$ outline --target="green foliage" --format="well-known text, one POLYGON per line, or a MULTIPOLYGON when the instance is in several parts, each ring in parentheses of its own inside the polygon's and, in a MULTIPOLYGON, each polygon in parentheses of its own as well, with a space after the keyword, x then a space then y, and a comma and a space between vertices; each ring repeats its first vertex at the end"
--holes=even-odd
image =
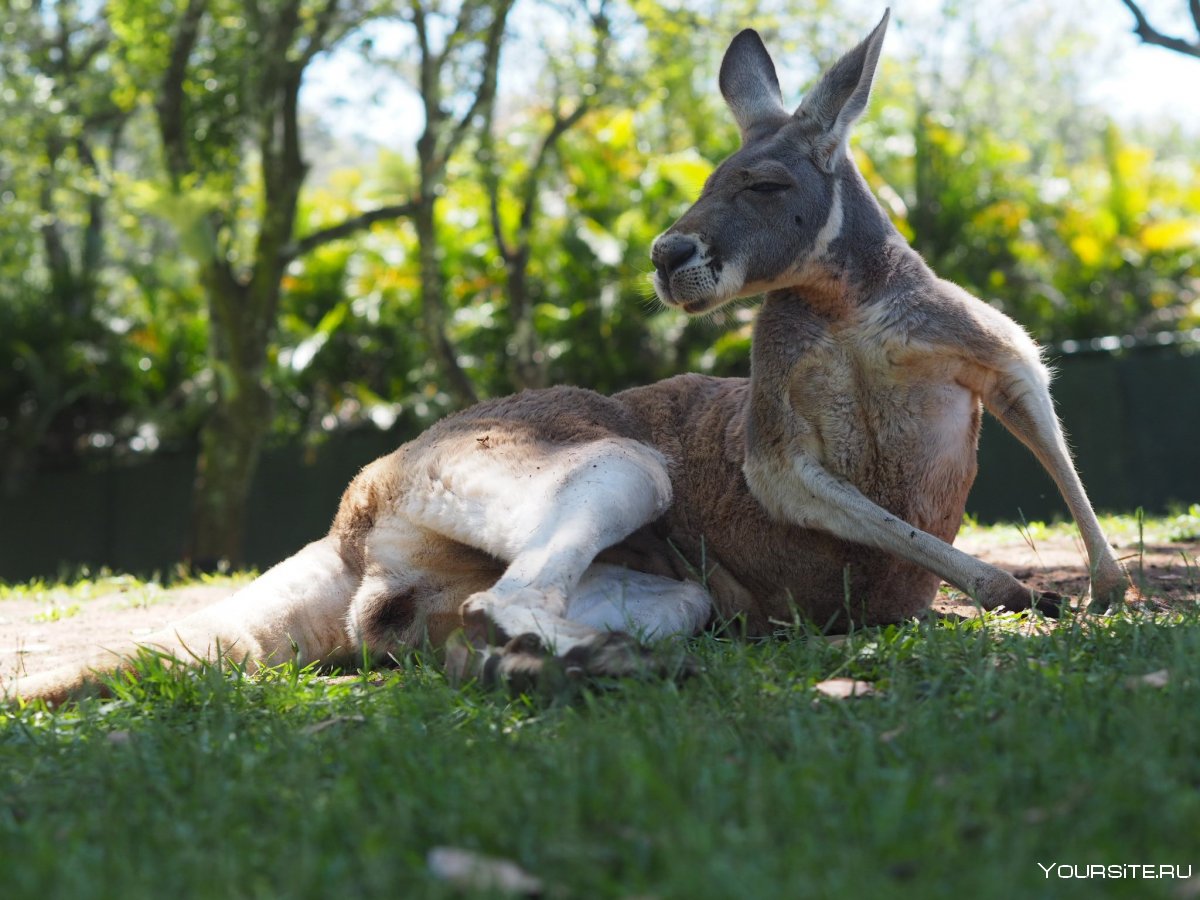
POLYGON ((1170 521, 1170 528, 1167 536, 1170 541, 1193 541, 1200 540, 1200 504, 1191 504, 1188 509, 1173 516, 1170 521))
MULTIPOLYGON (((953 120, 928 114, 917 124, 912 189, 913 201, 899 221, 938 273, 997 303, 1045 341, 1171 329, 1189 324, 1196 318, 1194 272, 1200 228, 1194 185, 1200 177, 1200 165, 1157 162, 1151 149, 1127 143, 1113 124, 1107 124, 1101 150, 1072 164, 1034 166, 1026 138, 1011 141, 988 129, 968 136, 951 128, 953 120)), ((890 186, 908 191, 902 172, 890 186)))
POLYGON ((948 12, 937 38, 921 57, 885 63, 871 119, 860 129, 859 160, 899 226, 940 275, 997 304, 1045 342, 1193 327, 1200 313, 1200 285, 1194 274, 1200 254, 1200 173, 1193 136, 1182 154, 1170 132, 1144 136, 1159 146, 1132 140, 1083 96, 1089 74, 1085 32, 1077 21, 1052 14, 1004 19, 1001 30, 983 9, 948 12), (947 60, 931 71, 946 51, 969 56, 966 73, 947 60))
MULTIPOLYGON (((58 78, 46 46, 52 23, 15 3, 0 51, 0 88, 9 136, 0 149, 0 352, 14 366, 0 366, 1 465, 10 490, 38 464, 68 463, 93 448, 191 443, 211 408, 217 385, 203 266, 218 256, 242 282, 252 275, 265 211, 261 147, 264 93, 251 89, 268 71, 262 49, 281 37, 239 0, 212 0, 183 81, 185 175, 177 185, 168 178, 156 115, 184 0, 113 0, 100 4, 55 4, 78 51, 73 78, 58 78), (41 224, 53 221, 66 253, 58 262, 41 224)), ((1090 72, 1085 23, 1022 13, 985 28, 979 12, 950 5, 933 24, 937 48, 892 41, 870 113, 854 140, 860 165, 895 220, 939 273, 994 301, 1048 341, 1200 326, 1200 169, 1194 136, 1144 130, 1125 134, 1083 97, 1090 72)), ((578 11, 532 6, 509 37, 493 151, 503 177, 498 214, 508 234, 516 230, 523 182, 561 99, 590 97, 590 110, 556 143, 538 183, 529 242, 528 292, 547 379, 614 390, 688 369, 724 374, 746 373, 750 313, 735 307, 712 320, 690 321, 657 310, 646 284, 649 242, 693 200, 712 164, 736 147, 737 135, 716 91, 716 67, 729 34, 752 23, 776 49, 788 99, 862 31, 862 20, 818 0, 796 9, 769 2, 678 4, 610 1, 611 61, 595 71, 578 11), (548 57, 540 75, 524 72, 518 60, 548 57)), ((286 269, 263 377, 275 399, 272 434, 318 438, 332 429, 362 425, 408 433, 452 408, 422 327, 417 244, 411 224, 387 222, 298 258, 286 269)), ((476 140, 468 139, 448 165, 436 235, 454 349, 480 395, 512 390, 513 329, 476 140)), ((397 147, 358 168, 335 172, 302 192, 293 232, 302 236, 413 194, 419 180, 413 147, 397 147)), ((312 37, 318 5, 304 2, 288 54, 312 37)), ((349 4, 334 39, 380 11, 371 3, 349 4)), ((410 73, 412 54, 400 53, 396 71, 410 73)))
POLYGON ((203 327, 178 266, 163 250, 163 233, 150 222, 139 221, 126 212, 127 187, 146 147, 146 122, 117 101, 117 54, 107 20, 74 3, 59 3, 46 12, 21 2, 11 7, 0 46, 0 94, 3 98, 6 139, 0 147, 0 330, 0 427, 4 437, 0 458, 0 489, 13 490, 37 468, 65 464, 96 450, 150 450, 193 428, 197 412, 186 386, 203 351, 203 327))

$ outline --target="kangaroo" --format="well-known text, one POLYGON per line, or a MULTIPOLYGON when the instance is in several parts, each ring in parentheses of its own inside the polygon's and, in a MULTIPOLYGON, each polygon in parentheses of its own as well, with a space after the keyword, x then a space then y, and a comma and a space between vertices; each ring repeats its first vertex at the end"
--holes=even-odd
MULTIPOLYGON (((736 298, 766 293, 754 327, 750 377, 722 379, 689 374, 608 396, 561 386, 486 402, 444 420, 364 470, 348 486, 329 532, 231 597, 138 644, 184 659, 344 663, 429 642, 443 648, 450 676, 524 686, 554 664, 569 674, 618 675, 656 665, 645 646, 672 635, 695 635, 714 617, 739 620, 747 634, 760 635, 798 614, 827 627, 895 622, 926 612, 943 579, 988 608, 1056 610, 1063 598, 1038 592, 952 546, 974 476, 981 409, 986 409, 1027 445, 1054 479, 1079 527, 1090 560, 1092 611, 1122 601, 1130 584, 1103 533, 1071 460, 1051 398, 1039 349, 1021 326, 933 272, 888 221, 847 151, 849 131, 866 107, 888 20, 887 13, 870 35, 826 72, 793 114, 784 107, 774 65, 758 34, 746 29, 731 42, 720 69, 719 86, 741 132, 742 146, 714 171, 694 205, 652 245, 653 286, 664 305, 702 314, 736 298)), ((100 674, 126 666, 130 649, 100 651, 80 664, 9 684, 9 695, 60 701, 100 674)))

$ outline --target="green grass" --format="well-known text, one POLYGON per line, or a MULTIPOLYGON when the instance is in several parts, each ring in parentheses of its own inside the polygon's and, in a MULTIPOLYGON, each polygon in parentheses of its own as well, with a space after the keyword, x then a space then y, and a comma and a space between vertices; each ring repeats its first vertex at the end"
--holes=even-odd
MULTIPOLYGON (((1156 544, 1200 540, 1200 504, 1192 504, 1188 507, 1163 516, 1146 516, 1139 512, 1132 514, 1099 514, 1100 523, 1108 539, 1118 544, 1136 544, 1143 541, 1147 544, 1156 544)), ((1025 540, 1035 541, 1049 537, 1078 534, 1074 522, 1061 520, 1048 523, 1036 520, 1025 523, 981 525, 968 515, 959 531, 960 536, 983 533, 1001 539, 1018 536, 1025 540)))
POLYGON ((35 707, 0 712, 0 896, 24 897, 461 897, 426 871, 427 851, 448 844, 511 860, 545 881, 548 896, 588 898, 1003 897, 1195 897, 1174 880, 1048 881, 1037 864, 1142 864, 1200 866, 1200 620, 1193 598, 1166 613, 1133 612, 1046 628, 1015 615, 864 630, 834 641, 799 630, 778 640, 750 644, 709 636, 691 642, 704 670, 686 684, 628 682, 560 697, 516 698, 451 687, 415 654, 398 671, 339 681, 285 667, 253 679, 228 671, 171 672, 149 661, 142 682, 123 685, 116 700, 91 700, 54 712, 35 707), (871 681, 878 693, 846 702, 821 698, 813 685, 834 675, 871 681))
POLYGON ((203 574, 195 575, 183 566, 164 577, 160 572, 145 578, 129 574, 118 574, 104 567, 94 571, 87 566, 56 579, 39 578, 28 582, 11 583, 0 581, 0 603, 9 600, 21 600, 47 603, 54 609, 62 610, 57 614, 47 613, 50 621, 76 614, 80 608, 78 601, 84 602, 118 593, 126 595, 125 606, 143 608, 165 599, 167 588, 197 584, 213 584, 226 585, 232 588, 250 581, 256 573, 250 572, 203 574))

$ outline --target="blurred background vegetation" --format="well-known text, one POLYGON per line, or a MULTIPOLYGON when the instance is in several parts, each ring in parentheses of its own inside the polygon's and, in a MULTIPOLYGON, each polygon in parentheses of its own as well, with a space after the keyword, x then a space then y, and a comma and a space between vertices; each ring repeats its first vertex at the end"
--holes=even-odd
MULTIPOLYGON (((346 429, 386 430, 400 440, 447 412, 478 398, 564 381, 608 391, 686 371, 747 374, 750 307, 698 322, 656 309, 646 285, 649 242, 691 203, 713 163, 736 148, 737 135, 715 88, 715 71, 730 36, 754 25, 774 50, 788 101, 878 20, 879 4, 758 0, 0 0, 0 506, 43 473, 186 451, 197 456, 188 554, 196 560, 240 559, 248 494, 264 449, 297 440, 311 447, 346 429)), ((1200 103, 1117 114, 1096 89, 1138 40, 1115 41, 1101 23, 1138 24, 1126 0, 1021 0, 1002 6, 931 0, 897 5, 872 109, 857 131, 854 154, 894 221, 939 273, 996 304, 1061 351, 1107 336, 1169 343, 1200 325, 1200 103)), ((1147 10, 1140 37, 1163 44, 1148 52, 1183 61, 1200 89, 1200 27, 1180 0, 1147 10)))

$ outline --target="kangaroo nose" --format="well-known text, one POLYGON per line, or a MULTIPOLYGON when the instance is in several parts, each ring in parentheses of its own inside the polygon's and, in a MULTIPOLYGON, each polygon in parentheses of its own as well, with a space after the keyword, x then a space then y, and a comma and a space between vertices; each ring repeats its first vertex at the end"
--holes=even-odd
POLYGON ((676 234, 663 236, 655 242, 652 251, 652 261, 661 279, 667 279, 675 271, 694 257, 699 249, 697 242, 692 237, 676 234))

